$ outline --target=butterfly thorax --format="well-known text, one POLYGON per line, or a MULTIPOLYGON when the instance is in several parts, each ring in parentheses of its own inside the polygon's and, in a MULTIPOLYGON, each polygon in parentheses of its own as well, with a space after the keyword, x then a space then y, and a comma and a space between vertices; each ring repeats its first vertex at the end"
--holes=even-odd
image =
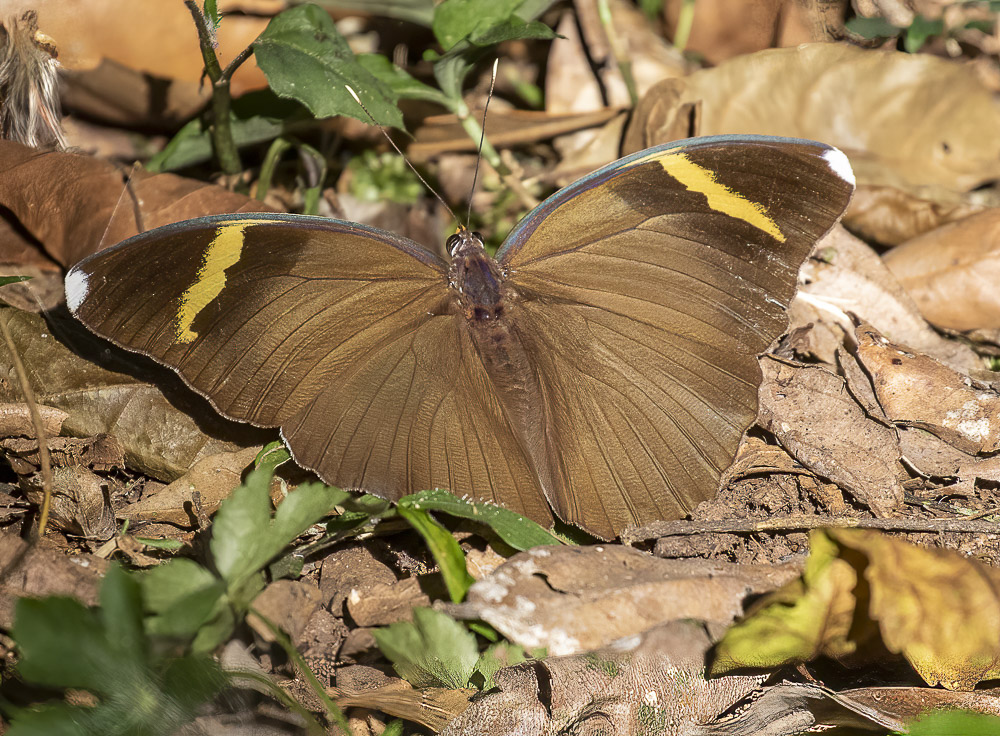
POLYGON ((473 326, 486 328, 498 324, 505 314, 508 289, 505 284, 505 275, 496 261, 485 252, 481 236, 477 233, 463 229, 449 238, 447 244, 452 257, 449 273, 450 284, 466 317, 473 326))

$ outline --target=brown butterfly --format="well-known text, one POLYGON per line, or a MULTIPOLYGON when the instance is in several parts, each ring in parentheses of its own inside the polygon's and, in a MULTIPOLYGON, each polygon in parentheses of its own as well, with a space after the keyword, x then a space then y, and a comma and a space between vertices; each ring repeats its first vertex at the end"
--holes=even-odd
POLYGON ((223 415, 258 425, 279 428, 295 460, 331 484, 393 498, 436 486, 501 505, 548 525, 555 515, 606 539, 630 525, 678 517, 715 493, 721 472, 731 463, 743 432, 756 416, 760 353, 787 328, 786 307, 795 292, 797 271, 813 245, 840 217, 853 194, 853 176, 842 152, 811 141, 746 136, 697 139, 650 148, 604 167, 549 197, 516 226, 494 259, 485 252, 479 234, 462 229, 449 239, 450 263, 398 235, 354 223, 296 215, 226 215, 185 221, 142 234, 79 262, 66 277, 67 305, 86 326, 120 346, 145 354, 173 368, 223 415))

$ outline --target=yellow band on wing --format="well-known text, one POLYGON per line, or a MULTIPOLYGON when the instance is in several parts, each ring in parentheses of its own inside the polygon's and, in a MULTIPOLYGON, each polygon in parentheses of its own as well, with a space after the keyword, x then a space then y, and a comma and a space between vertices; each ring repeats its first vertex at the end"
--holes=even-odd
POLYGON ((198 335, 191 328, 196 317, 207 305, 221 293, 226 284, 225 270, 239 261, 244 243, 244 230, 259 221, 253 220, 235 220, 219 225, 215 236, 206 249, 195 282, 181 295, 176 326, 176 339, 184 343, 192 342, 198 335))
POLYGON ((717 181, 714 172, 693 162, 686 154, 678 152, 656 154, 627 164, 632 166, 649 161, 657 161, 666 172, 682 184, 690 191, 701 193, 706 197, 708 206, 713 210, 744 221, 782 242, 786 240, 775 221, 769 217, 764 206, 748 199, 717 181))

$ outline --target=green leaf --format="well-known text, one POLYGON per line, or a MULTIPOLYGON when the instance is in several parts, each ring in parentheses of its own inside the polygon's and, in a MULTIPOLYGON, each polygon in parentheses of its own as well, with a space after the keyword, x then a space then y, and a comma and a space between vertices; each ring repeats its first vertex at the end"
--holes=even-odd
POLYGON ((176 551, 184 547, 183 541, 167 538, 153 538, 134 536, 135 541, 147 547, 169 551, 176 551))
POLYGON ((143 598, 147 609, 154 614, 146 623, 151 633, 172 636, 194 636, 204 624, 218 614, 220 606, 224 604, 225 584, 208 570, 195 562, 184 558, 177 558, 139 575, 143 591, 143 598))
POLYGON ((475 636, 466 630, 464 626, 444 614, 428 608, 413 609, 413 622, 402 622, 374 630, 373 634, 382 653, 392 662, 397 673, 415 687, 445 687, 453 689, 466 687, 475 670, 479 657, 475 636))
POLYGON ((94 736, 84 724, 90 709, 61 704, 49 704, 29 709, 9 709, 12 723, 4 736, 94 736))
POLYGON ((234 491, 221 505, 213 521, 210 547, 217 570, 227 584, 227 589, 238 605, 249 604, 250 591, 239 597, 240 587, 258 573, 289 544, 304 531, 328 514, 338 504, 351 496, 348 492, 318 484, 302 484, 285 498, 279 506, 272 520, 269 490, 272 473, 270 467, 251 471, 243 485, 234 491))
POLYGON ((430 27, 434 10, 434 0, 318 0, 318 4, 325 8, 338 9, 361 10, 367 15, 402 20, 425 27, 430 27))
POLYGON ((432 28, 439 43, 445 50, 449 50, 461 41, 467 39, 477 45, 483 46, 518 38, 552 38, 555 34, 542 24, 528 23, 535 15, 543 10, 546 3, 539 7, 521 0, 445 0, 435 8, 432 28), (537 35, 545 33, 540 29, 544 27, 549 35, 537 35))
POLYGON ((562 544, 562 540, 549 532, 535 522, 513 512, 488 503, 463 500, 442 489, 435 489, 420 492, 400 499, 399 503, 417 507, 430 511, 438 511, 484 524, 494 530, 505 543, 517 550, 522 551, 536 546, 562 544))
MULTIPOLYGON (((233 101, 231 119, 232 136, 237 147, 244 147, 269 141, 286 133, 294 131, 314 120, 304 108, 293 101, 279 98, 271 90, 263 90, 248 93, 233 101)), ((213 155, 211 134, 201 119, 195 119, 183 126, 164 148, 149 161, 146 168, 152 171, 168 171, 180 169, 210 160, 213 155)))
POLYGON ((936 711, 920 716, 918 720, 909 724, 909 736, 992 736, 1000 733, 1000 719, 995 716, 958 710, 936 711))
POLYGON ((556 33, 546 25, 538 21, 527 22, 515 17, 497 23, 486 30, 473 36, 469 40, 473 45, 486 47, 495 45, 505 41, 523 39, 552 39, 557 37, 556 33))
POLYGON ((285 11, 274 17, 253 45, 258 65, 264 72, 272 89, 279 95, 297 100, 303 104, 317 117, 346 115, 369 123, 368 117, 346 90, 347 85, 354 89, 373 118, 380 124, 403 128, 402 114, 396 105, 397 97, 390 88, 379 81, 360 64, 328 14, 316 5, 301 5, 285 11))
POLYGON ((484 691, 491 689, 496 686, 493 679, 497 671, 505 667, 526 661, 528 658, 523 648, 519 645, 506 642, 499 642, 492 645, 483 652, 476 664, 474 673, 470 680, 477 689, 484 691))
POLYGON ((397 505, 397 512, 403 518, 417 531, 421 534, 438 565, 452 601, 457 603, 464 599, 466 593, 474 580, 467 570, 463 552, 452 534, 417 504, 412 502, 406 503, 402 499, 397 505))
POLYGON ((26 682, 47 687, 85 689, 98 696, 97 706, 86 708, 51 707, 13 711, 14 734, 100 734, 104 736, 167 736, 193 717, 194 711, 218 692, 224 684, 224 677, 211 657, 164 658, 158 655, 142 628, 141 586, 136 577, 113 565, 101 585, 101 608, 92 611, 73 599, 55 597, 37 600, 22 599, 17 603, 14 633, 22 654, 17 671, 26 682))
POLYGON ((27 276, 4 276, 0 278, 0 286, 4 286, 13 283, 17 283, 29 280, 33 277, 27 276))
POLYGON ((862 37, 867 39, 880 38, 892 38, 900 34, 901 29, 891 24, 882 17, 872 18, 853 17, 847 20, 845 24, 847 30, 862 37))
POLYGON ((114 673, 115 660, 97 614, 72 598, 50 597, 43 599, 20 598, 16 603, 13 636, 19 647, 21 654, 18 670, 22 677, 31 682, 44 686, 88 689, 97 692, 104 692, 109 683, 107 678, 114 673))
POLYGON ((254 457, 254 467, 258 469, 265 469, 270 468, 272 473, 282 464, 291 460, 291 455, 284 443, 279 440, 275 440, 265 445, 258 454, 254 457))
POLYGON ((417 80, 381 54, 361 54, 356 57, 358 62, 369 72, 388 87, 401 99, 419 99, 445 105, 446 101, 444 95, 438 90, 417 80))
POLYGON ((939 19, 935 20, 928 19, 920 15, 916 15, 912 23, 906 30, 903 40, 903 45, 906 52, 911 53, 916 53, 926 43, 928 39, 934 36, 938 36, 944 33, 944 25, 943 20, 939 19))

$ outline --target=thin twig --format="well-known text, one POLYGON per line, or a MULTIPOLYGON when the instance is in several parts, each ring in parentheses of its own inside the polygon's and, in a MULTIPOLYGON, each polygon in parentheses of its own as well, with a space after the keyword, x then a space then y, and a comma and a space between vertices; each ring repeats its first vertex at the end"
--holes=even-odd
POLYGON ((1000 524, 970 519, 878 519, 838 517, 806 516, 802 515, 760 520, 735 519, 714 521, 670 521, 656 522, 636 529, 624 531, 621 541, 626 544, 653 540, 663 537, 710 533, 754 534, 805 530, 823 528, 849 528, 874 529, 886 531, 939 533, 947 532, 991 534, 1000 535, 1000 524))
POLYGON ((26 402, 28 406, 38 445, 43 487, 43 499, 40 512, 38 532, 39 538, 45 535, 51 503, 53 481, 51 463, 47 442, 47 436, 37 404, 34 393, 30 385, 26 371, 10 332, 6 319, 0 319, 0 331, 11 353, 14 368, 26 402))

